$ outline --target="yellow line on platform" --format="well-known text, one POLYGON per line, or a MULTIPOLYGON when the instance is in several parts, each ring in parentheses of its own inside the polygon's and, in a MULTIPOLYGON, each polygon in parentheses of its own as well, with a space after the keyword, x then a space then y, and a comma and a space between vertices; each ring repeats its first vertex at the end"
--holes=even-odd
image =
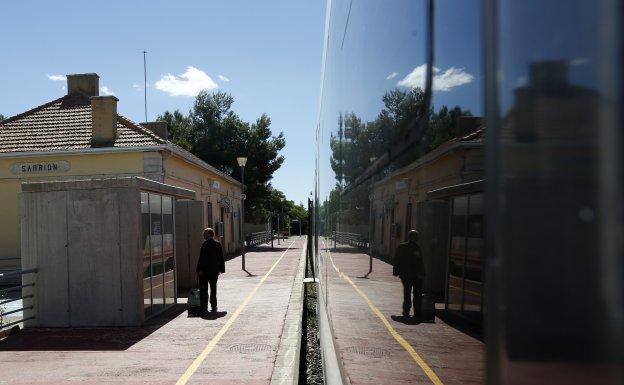
POLYGON ((187 369, 184 374, 180 377, 176 383, 176 385, 182 385, 186 384, 202 363, 235 321, 257 291, 282 259, 286 253, 296 241, 293 241, 288 247, 280 256, 271 267, 266 274, 262 277, 260 281, 245 298, 232 315, 226 322, 216 335, 212 338, 208 344, 200 354, 187 369))
POLYGON ((373 303, 363 291, 351 280, 349 276, 339 270, 339 268, 335 265, 330 251, 327 249, 330 260, 335 271, 344 279, 351 284, 351 285, 356 291, 365 301, 374 314, 380 319, 390 333, 395 339, 410 355, 413 359, 426 374, 433 384, 440 385, 444 385, 440 379, 436 374, 421 357, 411 345, 411 344, 400 335, 383 314, 373 303))

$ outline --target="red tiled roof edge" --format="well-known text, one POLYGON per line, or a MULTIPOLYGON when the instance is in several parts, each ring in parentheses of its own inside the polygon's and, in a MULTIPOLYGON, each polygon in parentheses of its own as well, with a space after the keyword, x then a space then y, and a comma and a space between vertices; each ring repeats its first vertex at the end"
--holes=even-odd
POLYGON ((0 121, 0 126, 11 122, 34 113, 40 110, 51 106, 52 105, 61 101, 69 95, 65 95, 61 97, 53 100, 52 100, 23 112, 0 121))
POLYGON ((148 129, 120 114, 117 114, 118 120, 127 127, 141 134, 149 136, 153 139, 165 145, 168 141, 160 137, 148 129))

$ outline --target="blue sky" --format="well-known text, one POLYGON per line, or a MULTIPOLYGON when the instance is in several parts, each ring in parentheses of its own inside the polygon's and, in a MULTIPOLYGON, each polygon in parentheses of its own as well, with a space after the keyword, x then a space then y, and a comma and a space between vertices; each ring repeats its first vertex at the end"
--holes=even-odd
POLYGON ((0 44, 4 53, 0 75, 0 113, 10 116, 63 95, 65 81, 49 79, 71 73, 95 72, 100 75, 101 93, 112 92, 120 99, 118 111, 136 121, 143 121, 143 50, 148 50, 148 119, 153 120, 165 110, 179 109, 185 112, 191 107, 195 90, 198 84, 229 92, 235 97, 234 109, 244 120, 253 121, 264 112, 271 117, 273 130, 285 132, 287 146, 282 152, 286 159, 285 165, 274 175, 273 185, 297 202, 304 202, 312 189, 314 164, 314 130, 317 114, 325 7, 325 2, 317 0, 299 0, 244 1, 236 0, 202 1, 109 1, 103 2, 68 1, 54 2, 11 2, 0 5, 3 22, 0 44))

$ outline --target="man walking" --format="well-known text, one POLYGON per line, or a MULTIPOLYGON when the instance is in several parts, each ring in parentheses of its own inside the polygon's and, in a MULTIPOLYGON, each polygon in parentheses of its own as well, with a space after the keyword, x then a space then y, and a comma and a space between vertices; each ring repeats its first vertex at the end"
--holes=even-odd
POLYGON ((225 272, 225 265, 222 246, 219 242, 214 239, 214 230, 210 228, 205 228, 203 235, 205 240, 202 244, 196 270, 199 276, 200 292, 200 305, 203 313, 207 315, 208 295, 208 285, 210 285, 210 303, 212 312, 217 312, 217 282, 219 274, 225 272))
POLYGON ((408 232, 408 241, 399 245, 396 251, 393 272, 393 276, 399 276, 402 282, 404 295, 403 304, 403 316, 408 317, 412 302, 414 309, 414 318, 420 318, 421 308, 422 285, 425 274, 424 264, 421 250, 418 244, 418 233, 415 229, 408 232), (412 288, 413 290, 413 299, 412 296, 412 288))

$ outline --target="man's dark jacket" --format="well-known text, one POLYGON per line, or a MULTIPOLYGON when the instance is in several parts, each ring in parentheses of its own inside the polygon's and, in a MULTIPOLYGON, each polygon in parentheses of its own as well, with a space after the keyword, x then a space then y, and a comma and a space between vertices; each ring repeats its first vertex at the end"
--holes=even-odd
POLYGON ((416 242, 406 242, 400 244, 397 248, 395 256, 393 274, 398 276, 403 279, 412 280, 418 278, 423 278, 425 275, 425 269, 421 250, 419 246, 416 242))
POLYGON ((201 248, 196 271, 211 276, 217 275, 225 272, 225 263, 221 243, 211 238, 204 241, 201 248))

